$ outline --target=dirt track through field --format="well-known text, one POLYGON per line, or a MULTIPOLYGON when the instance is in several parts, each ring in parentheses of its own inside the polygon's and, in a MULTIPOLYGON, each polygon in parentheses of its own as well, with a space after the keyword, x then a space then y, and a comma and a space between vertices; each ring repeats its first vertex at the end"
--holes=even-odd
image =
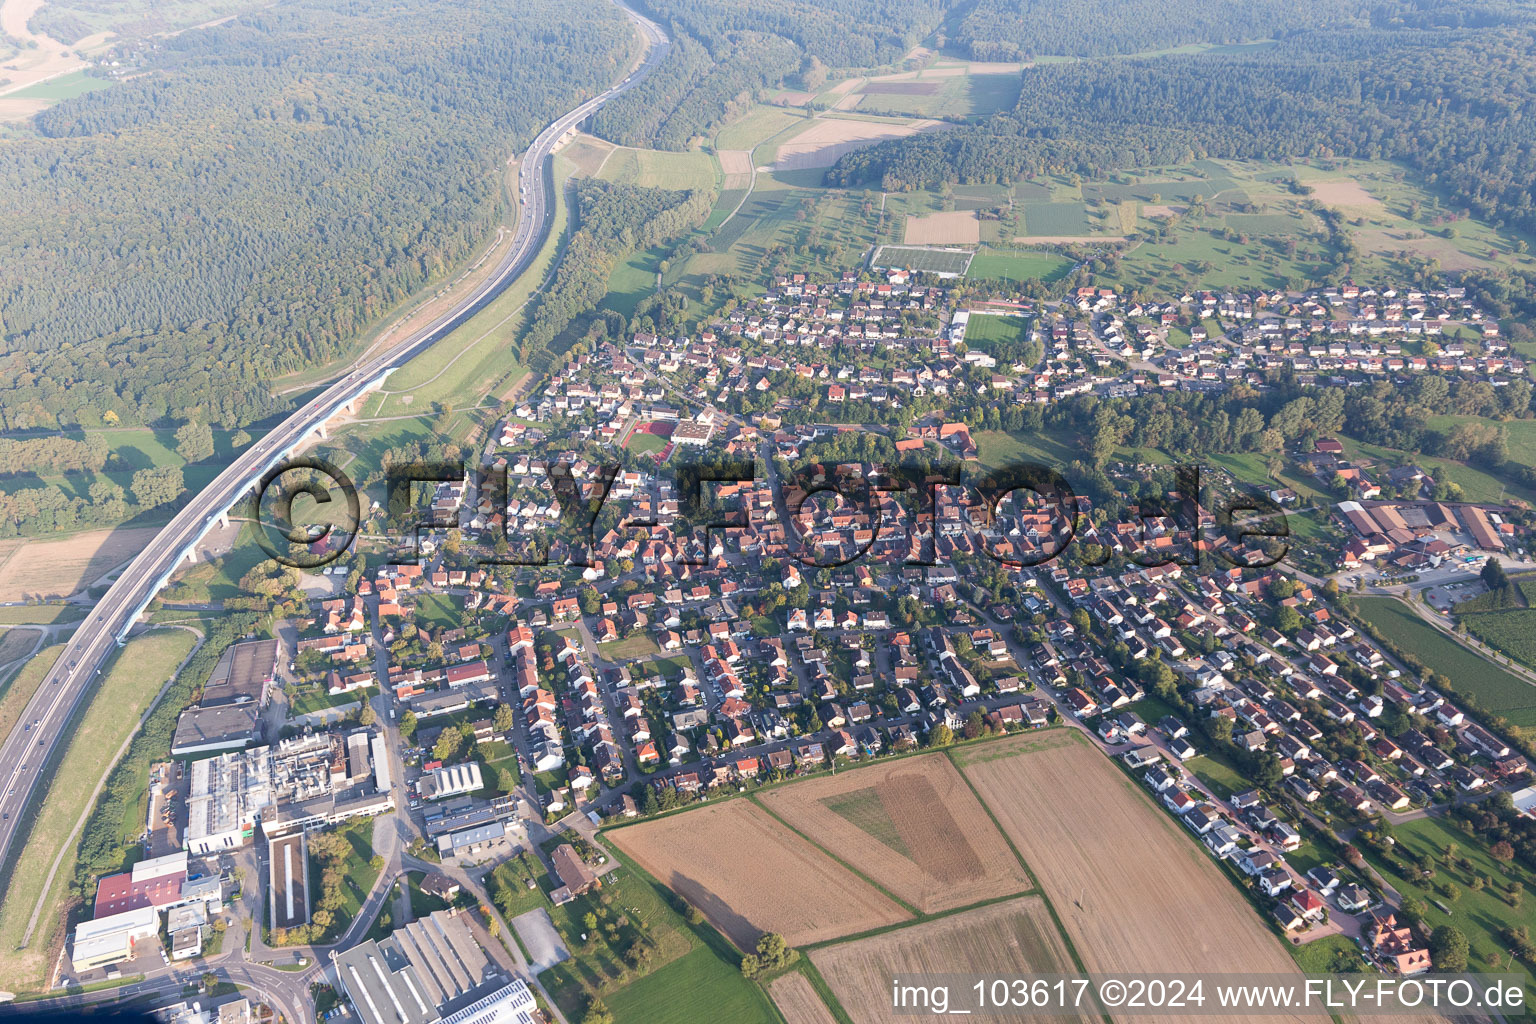
POLYGON ((1015 244, 1069 244, 1092 243, 1122 243, 1127 241, 1127 237, 1122 235, 1101 234, 1103 235, 1077 235, 1073 236, 1033 235, 1017 236, 1012 239, 1015 244))

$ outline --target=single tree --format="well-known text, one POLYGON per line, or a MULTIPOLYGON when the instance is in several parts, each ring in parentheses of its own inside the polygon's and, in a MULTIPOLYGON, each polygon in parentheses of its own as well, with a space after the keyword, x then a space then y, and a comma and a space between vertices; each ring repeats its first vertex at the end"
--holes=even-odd
POLYGON ((1434 968, 1441 973, 1463 973, 1468 967, 1469 943, 1465 934, 1453 925, 1445 924, 1435 929, 1429 939, 1429 950, 1434 968))

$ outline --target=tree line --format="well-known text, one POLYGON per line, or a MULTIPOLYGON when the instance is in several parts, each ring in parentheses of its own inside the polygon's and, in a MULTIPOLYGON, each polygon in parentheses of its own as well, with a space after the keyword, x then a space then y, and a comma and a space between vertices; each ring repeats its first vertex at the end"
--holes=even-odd
POLYGON ((576 183, 576 226, 549 288, 542 295, 520 344, 520 361, 543 374, 583 331, 594 327, 607 334, 605 321, 592 313, 607 291, 609 278, 619 258, 630 251, 648 248, 674 238, 700 225, 707 217, 714 198, 712 192, 654 189, 584 178, 576 183))
POLYGON ((858 68, 895 62, 938 24, 953 0, 779 0, 770 4, 749 0, 652 0, 644 6, 654 18, 666 25, 674 43, 664 60, 645 81, 594 116, 593 133, 620 144, 681 150, 747 107, 766 89, 786 80, 807 88, 820 88, 829 67, 858 68))
POLYGON ((53 472, 58 473, 80 471, 97 472, 106 466, 111 451, 103 434, 90 434, 80 439, 57 436, 11 439, 0 438, 0 475, 53 472))
POLYGON ((942 182, 1003 182, 1050 172, 1101 176, 1127 168, 1186 163, 1202 157, 1277 160, 1341 157, 1399 160, 1414 167, 1456 208, 1500 226, 1536 229, 1536 210, 1528 184, 1536 174, 1536 122, 1527 116, 1536 105, 1536 74, 1527 57, 1536 43, 1536 16, 1512 14, 1497 25, 1437 29, 1408 25, 1353 31, 1303 31, 1288 38, 1283 46, 1240 53, 1090 61, 1036 66, 1025 71, 1017 107, 977 125, 893 141, 846 155, 826 175, 830 185, 877 184, 890 192, 936 186, 942 182))
POLYGON ((1316 0, 1302 5, 1282 0, 1135 0, 1116 4, 1112 11, 1091 0, 978 0, 959 19, 950 43, 978 61, 1020 61, 1039 55, 1091 56, 1143 52, 1196 43, 1233 43, 1290 35, 1299 29, 1322 25, 1360 25, 1359 5, 1343 0, 1316 0))

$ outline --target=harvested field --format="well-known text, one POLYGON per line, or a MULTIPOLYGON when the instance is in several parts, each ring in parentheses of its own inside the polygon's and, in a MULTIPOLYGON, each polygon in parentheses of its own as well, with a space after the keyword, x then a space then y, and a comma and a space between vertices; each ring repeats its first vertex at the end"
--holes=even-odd
POLYGON ((575 165, 577 173, 589 177, 598 175, 603 165, 613 152, 618 148, 605 140, 585 134, 579 134, 560 150, 563 156, 575 165))
POLYGON ((939 122, 920 120, 907 124, 884 123, 846 119, 818 118, 811 122, 808 128, 779 146, 775 168, 788 170, 830 167, 844 154, 888 139, 899 138, 938 127, 939 122))
POLYGON ((656 878, 694 904, 739 947, 749 950, 764 932, 780 932, 792 946, 820 942, 898 922, 910 916, 906 911, 747 800, 738 799, 615 830, 606 836, 656 878))
POLYGON ((18 627, 0 629, 0 668, 12 662, 29 656, 43 635, 43 630, 18 627))
POLYGON ((775 788, 761 795, 762 803, 791 826, 925 914, 951 909, 1033 888, 1031 880, 947 756, 932 754, 775 788))
POLYGON ((717 154, 724 174, 751 174, 753 170, 751 152, 746 150, 719 150, 717 154))
POLYGON ((861 91, 867 94, 915 95, 931 95, 937 93, 940 87, 939 83, 935 82, 905 81, 872 81, 861 91))
POLYGON ((38 98, 30 98, 10 96, 0 97, 0 122, 24 122, 51 106, 54 101, 38 98))
POLYGON ((1095 234, 1093 235, 1028 235, 1015 237, 1012 241, 1016 244, 1072 244, 1096 242, 1109 242, 1122 243, 1128 240, 1125 235, 1095 234))
POLYGON ((159 530, 152 528, 101 530, 78 534, 65 539, 28 541, 0 563, 0 602, 22 601, 27 599, 68 596, 90 584, 113 568, 128 561, 139 552, 159 530))
POLYGON ((931 214, 923 217, 906 216, 904 239, 906 244, 978 244, 980 240, 980 223, 974 211, 957 211, 931 214))
POLYGON ((790 973, 776 979, 767 986, 771 997, 788 1024, 837 1024, 836 1020, 807 978, 801 973, 790 973))
POLYGON ((1380 207, 1381 201, 1366 191, 1363 187, 1353 180, 1336 180, 1308 182, 1312 189, 1312 197, 1324 205, 1344 207, 1380 207))
POLYGON ((747 189, 751 186, 753 171, 752 153, 748 150, 719 150, 716 155, 719 159, 723 174, 722 188, 726 191, 747 189))
POLYGON ((1131 972, 1298 975, 1298 969, 1275 937, 1197 844, 1074 730, 1055 730, 957 751, 956 760, 1017 847, 1061 917, 1063 925, 1089 973, 1131 972))
POLYGON ((1149 218, 1158 217, 1168 217, 1182 214, 1187 207, 1170 205, 1152 204, 1142 204, 1141 211, 1143 215, 1149 218))
MULTIPOLYGON (((1032 896, 980 908, 811 952, 811 959, 855 1024, 899 1024, 913 1017, 893 1012, 892 980, 902 974, 973 974, 1002 977, 1035 974, 1073 974, 1077 971, 1066 946, 1041 899, 1032 896)), ((1013 1012, 1005 1015, 971 1013, 968 1021, 1071 1020, 1070 1016, 1030 1017, 1013 1012)), ((964 1004, 951 1003, 952 1010, 964 1004)))

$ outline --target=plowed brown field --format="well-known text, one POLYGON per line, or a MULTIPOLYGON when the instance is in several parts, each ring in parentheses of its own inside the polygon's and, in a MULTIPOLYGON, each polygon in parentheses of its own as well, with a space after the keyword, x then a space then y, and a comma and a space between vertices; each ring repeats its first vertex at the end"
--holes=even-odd
POLYGON ((948 758, 940 753, 862 768, 763 792, 761 802, 791 826, 925 914, 950 909, 1030 889, 1033 882, 948 758))
MULTIPOLYGON (((1200 847, 1075 730, 1060 730, 966 748, 956 753, 958 763, 1019 850, 1059 914, 1068 935, 1090 973, 1300 974, 1283 947, 1200 847)), ((1184 1018, 1169 1016, 1136 1020, 1242 1021, 1251 1024, 1258 1018, 1211 1016, 1184 1018)), ((1327 1020, 1317 1015, 1268 1018, 1275 1020, 1327 1020)))
MULTIPOLYGON (((844 1009, 857 1024, 900 1024, 915 1018, 893 1012, 893 979, 902 974, 963 974, 1006 978, 1032 974, 1076 974, 1076 967, 1041 898, 1032 896, 973 910, 814 951, 810 956, 844 1009)), ((1030 1017, 1014 1013, 1005 1015, 972 1013, 964 1019, 971 1022, 1071 1021, 1073 1016, 1030 1017)), ((958 992, 951 1007, 960 1007, 958 992)), ((1086 1013, 1078 1019, 1093 1019, 1086 1013)))
POLYGON ((771 997, 788 1024, 838 1024, 810 982, 803 974, 791 973, 777 978, 768 986, 771 997))
POLYGON ((656 878, 698 907, 712 923, 743 949, 751 948, 764 932, 780 932, 792 946, 821 942, 894 923, 912 916, 894 902, 747 800, 737 799, 614 830, 606 836, 656 878))

